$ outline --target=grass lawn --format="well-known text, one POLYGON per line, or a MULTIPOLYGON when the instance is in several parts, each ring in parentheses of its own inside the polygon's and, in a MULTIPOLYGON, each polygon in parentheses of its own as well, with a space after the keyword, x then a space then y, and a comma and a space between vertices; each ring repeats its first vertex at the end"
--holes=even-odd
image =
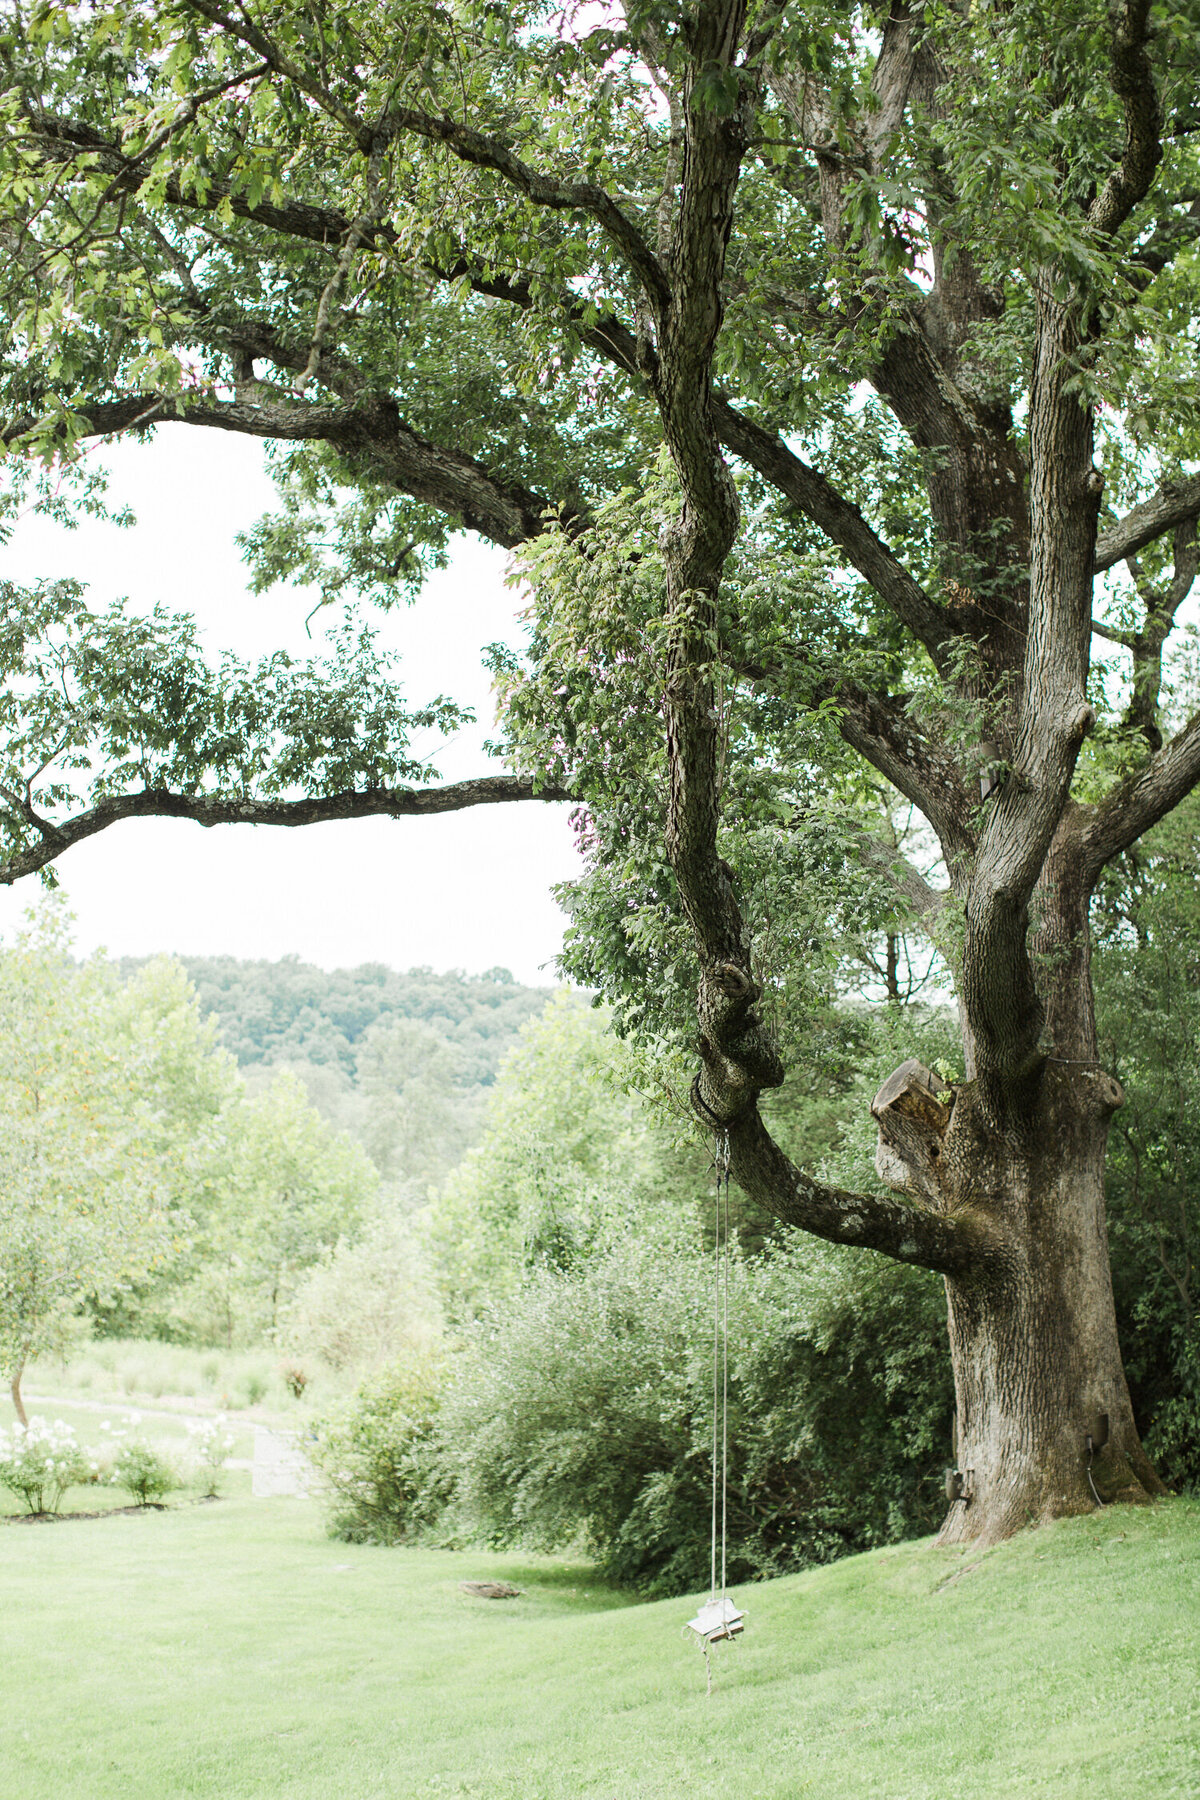
POLYGON ((679 1636, 689 1602, 637 1604, 596 1584, 583 1565, 545 1558, 352 1547, 328 1541, 311 1502, 235 1500, 142 1516, 0 1528, 1 1797, 70 1796, 72 1800, 174 1800, 175 1796, 328 1800, 471 1795, 490 1800, 680 1800, 699 1794, 754 1800, 945 1800, 946 1796, 1190 1800, 1200 1793, 1200 1503, 1172 1500, 1152 1510, 1115 1509, 1023 1536, 983 1556, 910 1544, 741 1591, 750 1616, 745 1640, 716 1652, 716 1691, 705 1699, 702 1656, 679 1636), (515 1582, 522 1599, 487 1603, 460 1593, 459 1581, 492 1576, 515 1582))

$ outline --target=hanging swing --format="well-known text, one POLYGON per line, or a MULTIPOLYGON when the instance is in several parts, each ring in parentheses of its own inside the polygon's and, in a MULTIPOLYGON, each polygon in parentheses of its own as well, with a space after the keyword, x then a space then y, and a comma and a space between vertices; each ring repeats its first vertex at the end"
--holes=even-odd
POLYGON ((714 1281, 712 1490, 711 1523, 710 1592, 708 1598, 684 1629, 704 1652, 709 1694, 713 1681, 708 1648, 717 1642, 734 1640, 743 1632, 745 1615, 728 1593, 726 1575, 728 1435, 729 1164, 730 1152, 728 1132, 722 1125, 715 1154, 716 1178, 714 1281), (718 1520, 720 1584, 718 1589, 718 1520))

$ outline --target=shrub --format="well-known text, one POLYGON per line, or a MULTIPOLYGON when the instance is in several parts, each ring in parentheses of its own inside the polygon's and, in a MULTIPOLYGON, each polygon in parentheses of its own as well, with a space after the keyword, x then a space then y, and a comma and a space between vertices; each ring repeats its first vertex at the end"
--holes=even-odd
POLYGON ((251 1372, 244 1377, 241 1386, 246 1399, 247 1405, 252 1407, 258 1404, 265 1398, 268 1391, 268 1382, 259 1374, 251 1372))
POLYGON ((340 1243, 306 1276, 283 1320, 283 1346, 298 1356, 318 1355, 335 1371, 351 1371, 359 1377, 390 1364, 419 1362, 430 1350, 441 1332, 439 1309, 423 1256, 406 1221, 385 1214, 376 1220, 358 1243, 340 1243))
POLYGON ((293 1398, 300 1401, 309 1382, 309 1377, 304 1368, 297 1364, 287 1363, 280 1366, 280 1377, 293 1398))
POLYGON ((60 1420, 51 1424, 35 1414, 24 1427, 17 1421, 8 1432, 0 1430, 0 1483, 24 1501, 30 1513, 57 1513, 68 1487, 90 1483, 99 1468, 77 1444, 74 1430, 60 1420))
MULTIPOLYGON (((443 1492, 453 1479, 455 1528, 471 1538, 550 1549, 584 1537, 608 1578, 661 1594, 700 1588, 708 1581, 712 1456, 712 1266, 682 1231, 625 1237, 578 1271, 535 1273, 464 1358, 443 1405, 439 1428, 443 1492)), ((765 1256, 736 1264, 730 1315, 729 1566, 732 1580, 765 1577, 930 1529, 945 1508, 938 1477, 948 1443, 952 1399, 941 1284, 923 1273, 793 1235, 765 1256)))
POLYGON ((218 1414, 214 1420, 189 1422, 186 1428, 190 1439, 192 1478, 202 1498, 217 1498, 227 1456, 235 1442, 227 1429, 224 1414, 218 1414))
POLYGON ((126 1489, 141 1507, 159 1503, 170 1492, 182 1485, 179 1474, 165 1457, 142 1438, 113 1434, 115 1450, 109 1478, 112 1484, 126 1489))
POLYGON ((394 1544, 410 1540, 437 1520, 448 1500, 435 1437, 440 1371, 432 1358, 395 1365, 368 1381, 339 1413, 316 1423, 308 1454, 322 1476, 330 1499, 330 1532, 346 1541, 394 1544))

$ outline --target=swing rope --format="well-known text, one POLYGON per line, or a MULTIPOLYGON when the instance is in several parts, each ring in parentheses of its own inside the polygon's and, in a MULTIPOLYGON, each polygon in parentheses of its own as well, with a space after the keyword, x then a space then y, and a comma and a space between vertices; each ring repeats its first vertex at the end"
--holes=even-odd
MULTIPOLYGON (((710 1569, 710 1597, 683 1629, 684 1635, 693 1634, 705 1657, 707 1692, 712 1693, 711 1644, 736 1638, 742 1632, 744 1615, 727 1597, 728 1396, 728 1326, 730 1269, 730 1139, 727 1125, 712 1115, 717 1128, 714 1161, 716 1180, 714 1228, 712 1470, 710 1569), (718 1531, 720 1540, 720 1586, 718 1592, 718 1531)), ((698 1091, 698 1082, 692 1086, 699 1110, 711 1113, 698 1091)))
POLYGON ((717 1599, 717 1560, 718 1514, 720 1523, 720 1600, 724 1603, 726 1592, 728 1428, 728 1361, 729 1209, 730 1151, 728 1131, 723 1130, 715 1151, 716 1183, 714 1230, 715 1244, 714 1289, 712 1498, 710 1596, 717 1599))

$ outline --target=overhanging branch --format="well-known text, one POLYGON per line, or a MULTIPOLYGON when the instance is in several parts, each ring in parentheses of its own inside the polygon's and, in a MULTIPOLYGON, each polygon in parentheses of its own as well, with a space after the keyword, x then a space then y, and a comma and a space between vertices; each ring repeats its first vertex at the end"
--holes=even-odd
POLYGON ((482 806, 534 800, 560 802, 573 800, 570 791, 552 787, 536 788, 529 779, 511 776, 490 776, 428 788, 367 789, 293 800, 263 800, 224 795, 190 795, 155 789, 103 799, 87 810, 53 826, 53 836, 29 848, 0 857, 0 884, 8 885, 47 866, 69 848, 126 819, 152 817, 190 820, 206 827, 235 824, 295 827, 375 816, 391 817, 426 816, 482 806))
MULTIPOLYGON (((372 399, 346 405, 273 399, 223 401, 206 397, 182 401, 150 395, 134 395, 78 405, 84 436, 105 436, 169 421, 285 442, 326 442, 347 455, 367 457, 378 480, 462 520, 465 526, 510 549, 543 531, 550 518, 561 516, 550 500, 514 482, 502 481, 475 459, 422 437, 405 424, 392 401, 372 399)), ((34 428, 38 421, 27 419, 7 422, 3 434, 8 439, 34 428)))

